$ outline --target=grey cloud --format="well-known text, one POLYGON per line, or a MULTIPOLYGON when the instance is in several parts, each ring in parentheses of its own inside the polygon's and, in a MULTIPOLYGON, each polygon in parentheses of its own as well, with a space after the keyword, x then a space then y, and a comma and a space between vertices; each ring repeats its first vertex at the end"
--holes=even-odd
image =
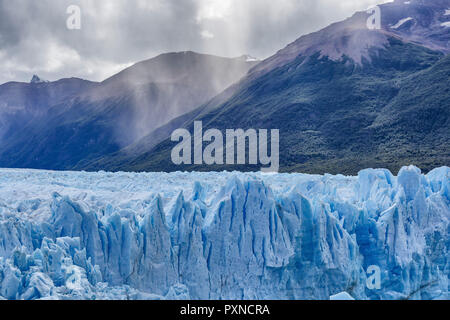
POLYGON ((238 56, 246 53, 262 58, 267 57, 302 35, 319 29, 333 22, 350 16, 353 12, 384 1, 378 0, 173 0, 57 0, 0 0, 0 83, 8 81, 28 81, 33 73, 50 80, 73 76, 94 80, 102 80, 130 64, 165 52, 189 50, 225 56, 238 56), (82 30, 73 31, 66 29, 67 7, 72 4, 80 6, 82 11, 82 30))

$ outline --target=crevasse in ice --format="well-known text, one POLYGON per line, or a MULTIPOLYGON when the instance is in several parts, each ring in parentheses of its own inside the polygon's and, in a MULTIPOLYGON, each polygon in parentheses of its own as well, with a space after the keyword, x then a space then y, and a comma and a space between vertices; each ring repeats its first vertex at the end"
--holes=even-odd
POLYGON ((328 299, 339 294, 358 299, 449 299, 450 167, 441 167, 424 176, 417 167, 403 167, 397 177, 382 169, 361 171, 357 177, 323 175, 242 173, 110 173, 58 172, 6 169, 0 170, 0 297, 7 299, 328 299), (380 269, 380 286, 376 288, 367 287, 368 269, 372 265, 380 269))

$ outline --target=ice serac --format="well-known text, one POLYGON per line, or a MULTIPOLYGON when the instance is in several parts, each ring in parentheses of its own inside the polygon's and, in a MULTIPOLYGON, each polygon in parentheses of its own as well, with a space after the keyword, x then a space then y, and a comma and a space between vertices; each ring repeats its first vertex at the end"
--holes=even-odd
POLYGON ((397 177, 383 169, 362 170, 357 177, 286 174, 267 175, 260 173, 95 173, 18 170, 0 170, 0 297, 7 299, 329 299, 345 298, 366 299, 449 299, 450 167, 437 168, 424 176, 416 166, 403 167, 397 177), (368 270, 376 266, 380 271, 380 287, 367 287, 368 270))
POLYGON ((210 298, 217 299, 223 298, 232 299, 275 298, 279 289, 274 287, 275 276, 272 271, 281 269, 287 265, 290 257, 293 253, 293 248, 276 206, 276 202, 271 190, 259 181, 250 181, 244 182, 234 176, 213 201, 214 205, 208 216, 204 228, 205 240, 205 254, 210 272, 211 286, 210 298), (258 290, 254 287, 258 282, 258 290))

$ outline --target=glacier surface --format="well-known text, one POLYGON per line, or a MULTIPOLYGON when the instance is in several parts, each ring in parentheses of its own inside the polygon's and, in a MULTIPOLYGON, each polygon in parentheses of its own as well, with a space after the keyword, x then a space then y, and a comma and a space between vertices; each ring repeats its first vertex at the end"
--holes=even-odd
POLYGON ((113 173, 57 172, 32 170, 0 169, 0 299, 326 299, 344 297, 359 299, 449 299, 450 167, 437 168, 424 176, 416 166, 403 167, 396 178, 385 169, 369 169, 361 171, 357 177, 324 175, 243 173, 113 173), (370 266, 379 268, 380 287, 367 286, 370 266))

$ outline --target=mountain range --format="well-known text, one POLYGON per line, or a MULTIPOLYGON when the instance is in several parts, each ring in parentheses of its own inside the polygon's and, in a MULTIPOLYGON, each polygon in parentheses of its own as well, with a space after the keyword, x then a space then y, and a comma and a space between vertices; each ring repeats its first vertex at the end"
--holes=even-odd
POLYGON ((381 29, 368 30, 369 12, 358 12, 351 17, 312 34, 303 36, 272 56, 258 63, 246 58, 226 59, 189 53, 168 54, 136 65, 101 83, 93 83, 77 79, 67 79, 56 82, 24 84, 11 83, 0 86, 0 119, 3 123, 0 159, 0 166, 51 169, 150 171, 207 170, 260 170, 254 166, 207 166, 192 165, 176 166, 170 162, 170 153, 175 144, 169 138, 175 128, 188 128, 192 133, 194 121, 202 121, 204 128, 226 129, 231 128, 263 128, 280 130, 280 163, 282 171, 299 171, 307 173, 340 173, 353 175, 363 168, 384 167, 396 172, 404 165, 414 164, 428 171, 436 167, 449 164, 450 118, 450 56, 450 0, 396 1, 379 6, 381 13, 381 29))
POLYGON ((117 151, 141 138, 174 118, 192 110, 210 99, 241 78, 257 62, 245 56, 233 59, 219 57, 191 52, 181 52, 160 55, 152 59, 138 63, 99 83, 73 78, 53 82, 43 81, 37 76, 33 76, 31 83, 10 82, 0 86, 0 166, 7 167, 50 169, 71 169, 80 162, 117 151))

